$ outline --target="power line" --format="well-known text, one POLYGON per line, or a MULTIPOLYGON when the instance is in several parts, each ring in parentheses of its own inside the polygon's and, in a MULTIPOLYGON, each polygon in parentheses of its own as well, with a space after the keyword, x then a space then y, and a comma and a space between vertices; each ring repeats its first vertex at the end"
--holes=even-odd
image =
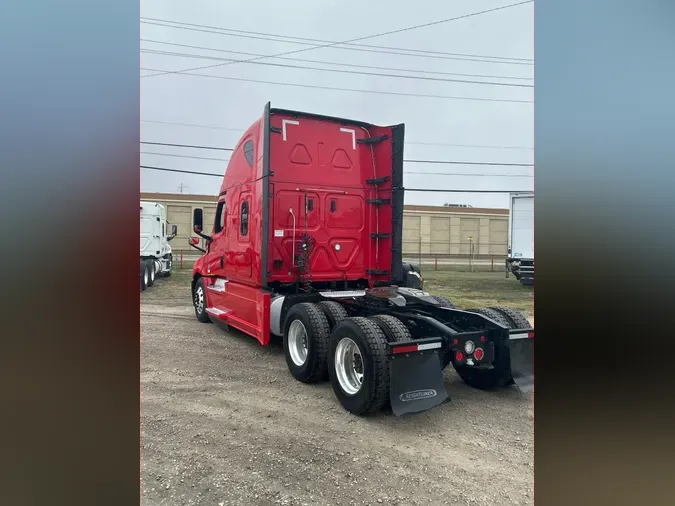
POLYGON ((140 169, 144 169, 162 171, 180 173, 198 175, 218 177, 222 178, 225 174, 220 174, 201 172, 186 170, 152 166, 140 165, 140 169))
POLYGON ((194 124, 178 122, 173 122, 154 120, 141 120, 141 122, 161 124, 182 126, 199 128, 219 130, 223 130, 234 131, 242 133, 247 129, 244 128, 240 129, 234 128, 215 126, 211 126, 194 124))
MULTIPOLYGON (((140 19, 154 22, 169 23, 179 25, 203 28, 235 33, 259 35, 284 39, 292 39, 311 42, 330 43, 337 43, 333 41, 305 37, 291 36, 261 32, 225 28, 199 24, 147 17, 141 17, 140 19)), ((508 57, 448 52, 394 47, 351 43, 340 43, 343 45, 374 49, 383 49, 421 53, 436 54, 450 56, 458 56, 495 59, 533 62, 533 59, 529 58, 508 57)))
MULTIPOLYGON (((428 172, 412 171, 405 171, 404 175, 408 174, 429 175, 452 176, 469 176, 492 177, 525 177, 530 178, 534 176, 530 175, 502 174, 491 174, 469 173, 428 172)), ((205 157, 186 155, 152 152, 141 151, 141 154, 146 154, 151 155, 173 157, 204 160, 221 161, 226 162, 230 160, 228 159, 205 157)), ((477 162, 472 165, 479 165, 477 162)), ((403 160, 407 162, 412 162, 408 160, 403 160)), ((464 164, 466 162, 456 162, 464 164)))
MULTIPOLYGON (((310 50, 331 47, 341 44, 351 43, 391 34, 399 33, 412 30, 466 18, 479 15, 533 2, 533 0, 526 0, 526 1, 467 14, 414 26, 389 31, 343 41, 309 47, 276 54, 268 57, 284 56, 310 50)), ((189 72, 239 63, 244 63, 264 58, 262 56, 250 59, 236 62, 221 63, 213 65, 187 69, 179 71, 165 72, 143 77, 151 77, 161 75, 189 72)))
MULTIPOLYGON (((297 58, 289 57, 276 57, 275 59, 300 62, 305 63, 315 63, 319 64, 371 69, 424 74, 432 74, 484 78, 524 80, 532 81, 533 77, 504 76, 500 75, 473 74, 425 70, 411 69, 392 67, 385 67, 370 65, 359 65, 359 64, 297 58)), ((259 53, 253 53, 201 46, 184 44, 141 38, 140 41, 166 45, 211 51, 252 56, 266 56, 259 53)))
MULTIPOLYGON (((422 98, 429 98, 448 99, 478 101, 512 103, 534 103, 530 100, 503 99, 480 97, 452 96, 444 95, 418 94, 399 92, 385 91, 365 90, 314 85, 261 80, 223 76, 217 76, 205 74, 199 74, 186 71, 178 71, 174 74, 185 76, 189 76, 245 82, 250 82, 266 84, 271 84, 279 86, 285 86, 327 90, 376 94, 400 96, 406 96, 422 98)), ((140 70, 156 72, 164 72, 159 69, 141 67, 140 70)), ((162 75, 160 74, 150 74, 153 75, 162 75)))
MULTIPOLYGON (((481 81, 441 78, 437 77, 417 76, 411 76, 395 74, 338 69, 328 69, 315 67, 257 61, 250 64, 279 67, 327 72, 374 76, 407 79, 446 82, 485 85, 514 87, 527 88, 534 88, 534 85, 529 84, 509 83, 486 81, 481 81)), ((191 58, 208 60, 225 61, 236 61, 235 59, 185 53, 178 53, 165 51, 141 49, 141 53, 191 58)))
MULTIPOLYGON (((475 148, 525 150, 532 150, 532 147, 520 146, 511 146, 464 144, 443 143, 437 142, 420 142, 410 141, 406 139, 404 144, 417 145, 445 146, 450 147, 475 148)), ((216 126, 201 125, 188 123, 153 120, 141 120, 141 122, 161 124, 182 126, 189 127, 208 129, 233 131, 243 133, 248 128, 235 128, 216 126)))
POLYGON ((404 176, 408 174, 423 175, 455 176, 488 177, 509 177, 532 178, 534 175, 510 174, 496 174, 474 173, 444 173, 430 172, 408 171, 404 171, 404 176))
POLYGON ((526 191, 530 190, 517 189, 519 190, 487 190, 465 189, 434 189, 412 188, 405 188, 405 192, 426 192, 449 193, 514 193, 526 191))
MULTIPOLYGON (((404 159, 403 162, 414 163, 450 164, 464 165, 497 166, 533 167, 535 164, 517 163, 482 162, 462 161, 432 160, 418 160, 404 159)), ((207 146, 176 144, 140 141, 141 144, 147 144, 180 147, 199 149, 214 150, 233 151, 233 148, 227 148, 207 146)), ((197 158, 199 157, 183 156, 187 158, 197 158)), ((148 153, 151 154, 160 154, 158 153, 148 153)), ((218 161, 222 159, 214 159, 218 161)))
MULTIPOLYGON (((364 49, 370 47, 377 47, 379 46, 353 45, 362 47, 343 47, 335 45, 330 47, 333 49, 370 53, 389 54, 393 55, 435 59, 487 63, 533 66, 532 61, 504 61, 485 59, 483 58, 499 58, 493 57, 475 58, 452 56, 443 56, 442 53, 436 54, 432 51, 429 52, 420 50, 402 49, 397 50, 375 49, 364 49)), ((309 46, 316 46, 316 42, 320 42, 320 39, 314 39, 315 43, 301 42, 261 36, 247 35, 240 33, 230 33, 221 30, 230 30, 230 29, 217 28, 218 31, 201 28, 194 28, 187 26, 182 26, 145 21, 140 22, 150 25, 206 33, 242 38, 278 42, 290 44, 309 46)), ((263 57, 276 57, 273 55, 259 55, 263 57)), ((242 60, 241 63, 248 62, 248 60, 242 60)), ((279 35, 274 37, 285 37, 279 35)), ((237 30, 231 30, 231 31, 240 32, 237 30)), ((344 46, 350 46, 349 43, 344 46)))
MULTIPOLYGON (((442 193, 446 192, 451 193, 513 193, 526 190, 487 190, 465 189, 450 189, 452 190, 434 189, 405 188, 404 191, 421 192, 440 192, 442 193)), ((145 169, 170 172, 209 176, 222 178, 223 174, 208 173, 178 169, 174 169, 162 167, 140 165, 140 169, 145 169)))
POLYGON ((231 148, 214 147, 202 146, 190 145, 180 144, 164 143, 156 142, 140 141, 141 144, 156 145, 165 146, 182 147, 186 148, 205 149, 211 150, 230 151, 234 150, 231 148))
POLYGON ((445 146, 452 147, 475 148, 507 149, 518 150, 533 150, 533 147, 517 146, 508 146, 486 145, 462 144, 443 143, 429 142, 418 142, 406 141, 406 144, 422 145, 445 146))
POLYGON ((161 156, 174 157, 205 160, 220 161, 229 161, 229 159, 206 157, 195 156, 165 153, 153 152, 142 151, 139 153, 143 154, 156 155, 161 156))
POLYGON ((526 167, 533 167, 535 164, 523 163, 507 163, 485 162, 473 162, 457 161, 435 160, 403 160, 410 163, 420 163, 443 164, 473 165, 492 166, 503 166, 526 167))

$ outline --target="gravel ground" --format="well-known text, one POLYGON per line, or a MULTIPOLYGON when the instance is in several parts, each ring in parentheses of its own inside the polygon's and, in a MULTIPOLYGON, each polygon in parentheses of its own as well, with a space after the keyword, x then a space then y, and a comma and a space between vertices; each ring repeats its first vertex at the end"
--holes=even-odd
POLYGON ((191 310, 187 278, 178 275, 159 281, 142 295, 141 313, 142 505, 283 505, 430 504, 509 505, 533 503, 533 394, 524 395, 513 387, 492 393, 467 388, 451 367, 445 370, 445 383, 452 401, 427 412, 400 418, 386 412, 362 419, 344 411, 327 383, 312 386, 298 383, 287 370, 280 342, 266 349, 239 331, 226 332, 211 324, 199 324, 191 310))

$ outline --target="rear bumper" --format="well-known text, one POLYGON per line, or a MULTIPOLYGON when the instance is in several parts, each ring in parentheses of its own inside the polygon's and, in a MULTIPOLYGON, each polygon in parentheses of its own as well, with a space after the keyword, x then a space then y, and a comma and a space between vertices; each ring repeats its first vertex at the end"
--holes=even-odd
POLYGON ((525 393, 533 389, 533 351, 534 329, 509 330, 507 342, 503 343, 505 330, 490 330, 482 332, 468 332, 403 342, 389 343, 390 377, 390 400, 393 412, 398 416, 409 413, 425 411, 443 403, 448 399, 442 372, 449 364, 489 369, 494 367, 495 347, 507 345, 514 383, 525 393), (479 349, 483 351, 477 358, 476 351, 479 349), (472 346, 474 351, 466 353, 472 346))

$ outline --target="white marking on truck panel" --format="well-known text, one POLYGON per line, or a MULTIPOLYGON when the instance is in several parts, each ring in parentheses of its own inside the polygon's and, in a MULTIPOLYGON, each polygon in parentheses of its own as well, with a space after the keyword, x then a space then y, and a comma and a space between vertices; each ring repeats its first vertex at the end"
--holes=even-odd
POLYGON ((343 132, 347 133, 351 133, 352 137, 352 145, 354 150, 356 150, 356 137, 355 133, 356 133, 354 129, 340 128, 340 131, 343 132))
POLYGON ((510 334, 509 338, 512 340, 523 339, 528 339, 528 332, 524 333, 510 334))
POLYGON ((223 311, 217 308, 213 307, 207 307, 206 310, 206 312, 211 314, 215 316, 218 316, 222 314, 225 314, 225 311, 223 311))
POLYGON ((227 280, 221 279, 217 279, 215 283, 211 285, 207 286, 210 290, 220 292, 224 292, 226 287, 227 280))
POLYGON ((330 298, 339 298, 356 297, 360 297, 365 296, 365 290, 354 290, 352 291, 331 291, 319 292, 323 297, 330 298))
POLYGON ((285 142, 287 140, 287 136, 286 125, 288 124, 295 125, 299 125, 299 121, 283 119, 282 122, 282 138, 285 142))
POLYGON ((280 230, 274 230, 274 236, 277 237, 283 237, 284 235, 284 230, 282 229, 280 230))
POLYGON ((438 342, 434 343, 418 344, 418 351, 420 351, 432 349, 436 349, 441 348, 441 342, 438 342))

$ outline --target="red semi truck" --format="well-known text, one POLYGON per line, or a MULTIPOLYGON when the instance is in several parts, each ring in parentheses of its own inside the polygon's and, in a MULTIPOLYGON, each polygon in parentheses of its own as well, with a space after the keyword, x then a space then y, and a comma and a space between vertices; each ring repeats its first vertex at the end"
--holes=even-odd
POLYGON ((251 125, 234 148, 219 191, 215 220, 208 234, 204 229, 202 211, 194 212, 195 233, 205 241, 206 249, 198 248, 199 237, 191 238, 191 245, 204 254, 194 263, 191 290, 196 319, 235 328, 254 337, 265 347, 272 335, 281 337, 288 370, 297 380, 308 383, 329 380, 342 407, 355 414, 375 412, 389 406, 396 415, 427 410, 448 399, 441 371, 451 363, 465 383, 480 389, 493 389, 514 383, 523 391, 533 390, 533 329, 522 313, 503 307, 458 310, 447 299, 424 292, 419 267, 402 262, 404 124, 382 127, 358 121, 274 108, 268 103, 261 118, 251 125))

